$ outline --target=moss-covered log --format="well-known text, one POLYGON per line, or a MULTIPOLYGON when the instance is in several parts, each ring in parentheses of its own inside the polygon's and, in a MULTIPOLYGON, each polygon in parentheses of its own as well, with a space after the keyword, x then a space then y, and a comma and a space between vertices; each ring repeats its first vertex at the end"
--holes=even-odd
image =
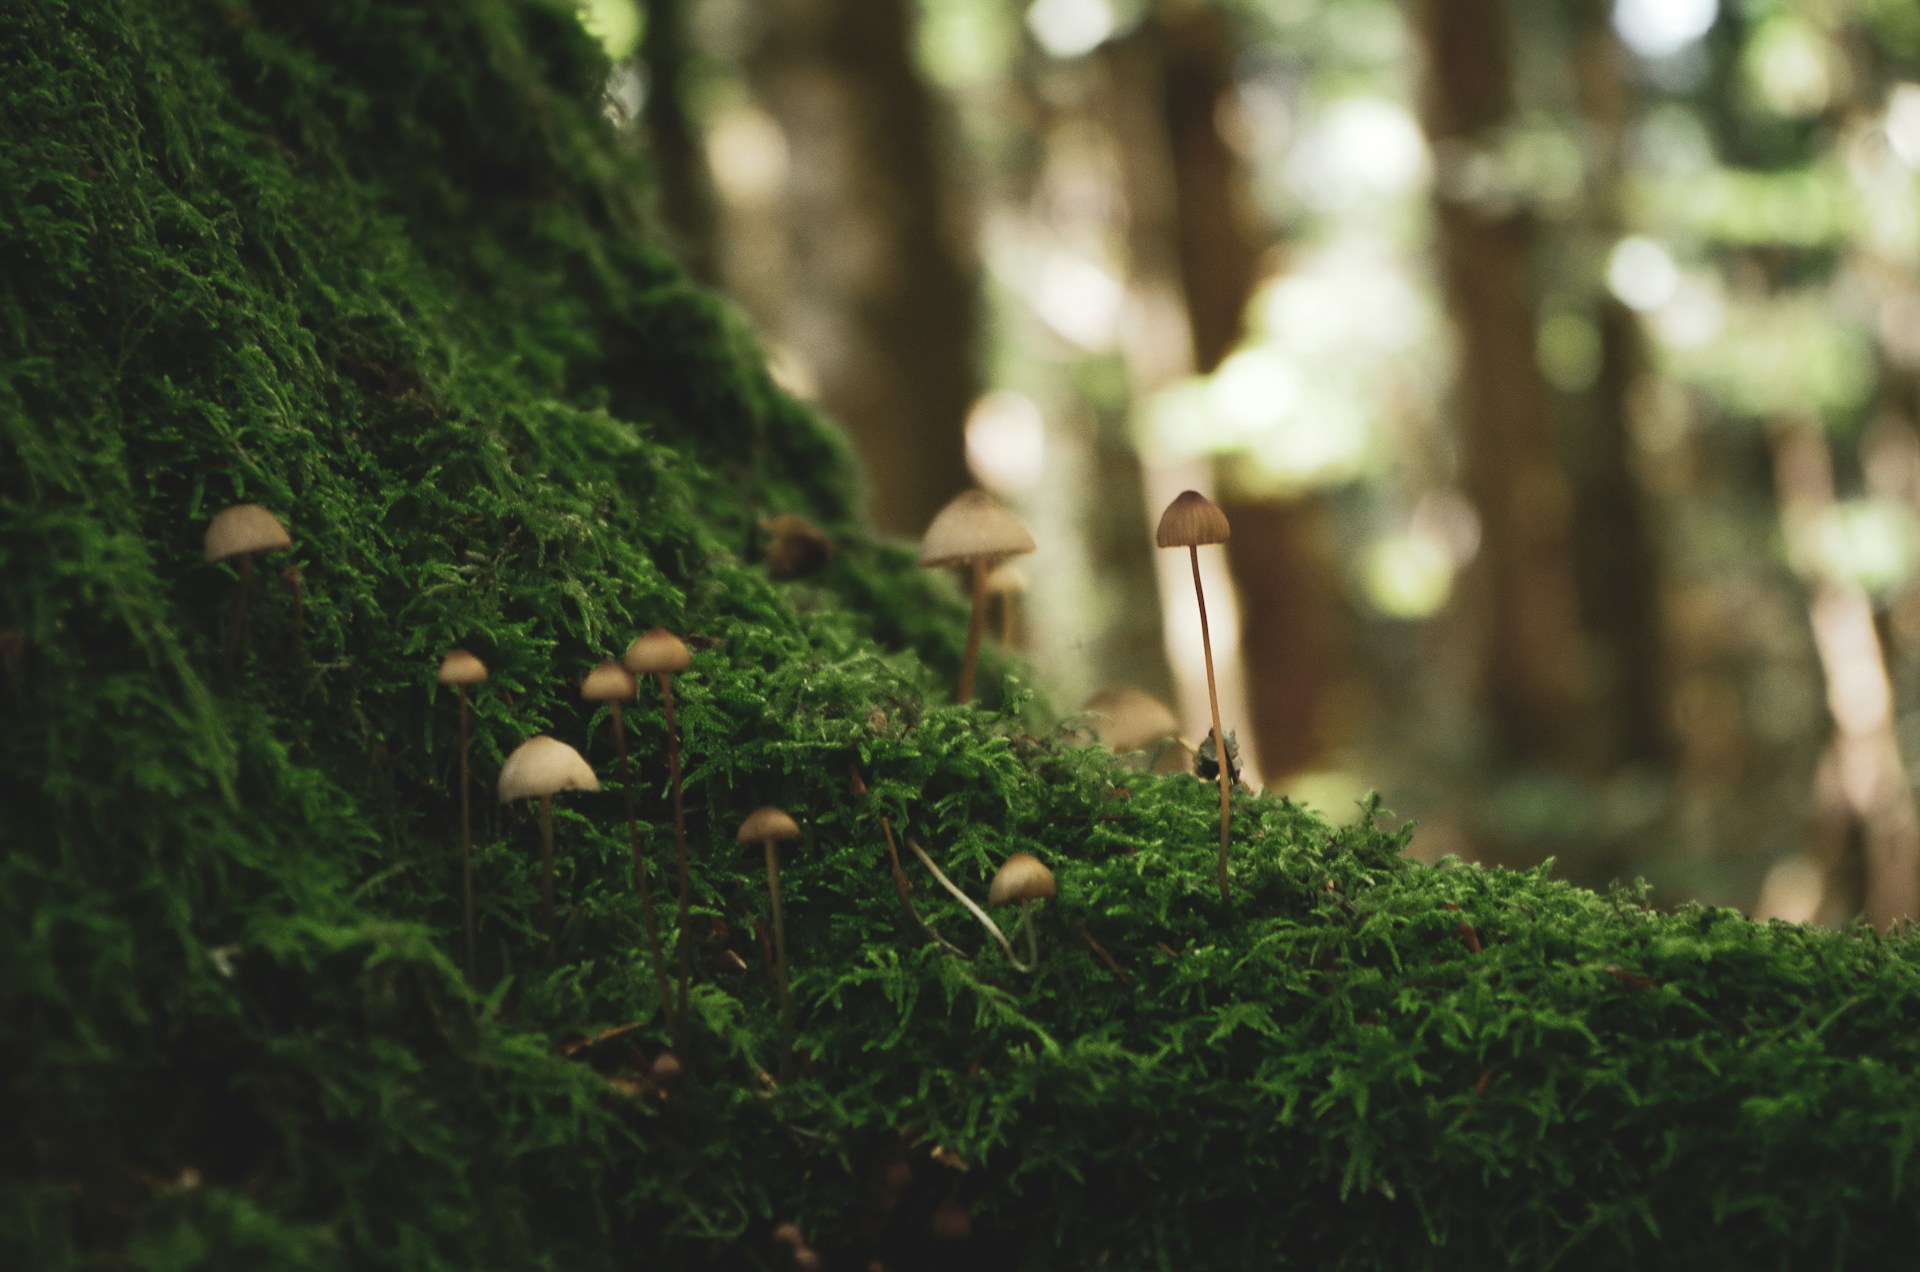
MULTIPOLYGON (((15 0, 0 10, 0 1159, 0 1267, 783 1267, 772 1225, 792 1220, 832 1266, 1052 1268, 1898 1266, 1920 1239, 1920 977, 1912 938, 1813 931, 1578 891, 1533 874, 1415 865, 1371 822, 1341 830, 1286 802, 1242 795, 1233 821, 1236 923, 1223 924, 1212 882, 1214 794, 1192 778, 1145 776, 1037 721, 997 667, 986 707, 941 706, 963 631, 958 593, 852 523, 853 480, 839 439, 775 389, 736 320, 653 250, 634 208, 645 179, 602 122, 599 58, 559 0, 15 0), (676 679, 694 868, 695 989, 679 1081, 654 1070, 669 1025, 642 934, 608 721, 577 701, 577 677, 654 624, 690 633, 694 666, 676 679), (433 673, 450 645, 472 647, 494 670, 472 701, 477 795, 515 744, 544 730, 582 747, 608 788, 560 799, 558 961, 545 963, 532 815, 479 801, 477 983, 462 976, 455 704, 433 673), (975 893, 1016 846, 1055 868, 1060 896, 1040 906, 1041 966, 1022 977, 930 886, 915 903, 971 960, 923 942, 890 881, 883 818, 975 893), (731 832, 747 809, 777 801, 808 829, 783 865, 798 1036, 791 1081, 774 1088, 779 1012, 759 965, 760 875, 731 832), (201 560, 206 519, 240 501, 267 504, 291 527, 294 549, 262 560, 231 671, 222 665, 234 570, 201 560), (803 512, 840 545, 825 574, 777 586, 747 557, 754 517, 803 512), (304 616, 276 581, 291 566, 304 584, 304 616)), ((629 707, 648 863, 669 878, 673 843, 658 695, 629 707)))

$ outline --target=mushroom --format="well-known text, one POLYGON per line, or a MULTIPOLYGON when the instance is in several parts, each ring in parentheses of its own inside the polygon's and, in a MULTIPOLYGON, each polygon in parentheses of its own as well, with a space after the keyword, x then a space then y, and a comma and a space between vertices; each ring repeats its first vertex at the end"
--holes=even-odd
POLYGON ((460 773, 463 908, 465 940, 465 966, 470 979, 475 973, 475 927, 472 876, 471 792, 469 770, 467 687, 487 681, 489 672, 484 663, 464 648, 453 648, 444 658, 437 675, 438 684, 456 687, 459 703, 460 773))
MULTIPOLYGON (((656 626, 631 642, 623 657, 624 668, 636 676, 655 675, 660 685, 663 699, 676 850, 678 887, 676 941, 679 982, 677 1004, 673 1017, 676 1029, 684 1029, 688 1008, 691 949, 687 934, 690 906, 690 884, 678 739, 671 677, 691 666, 691 652, 680 638, 656 626)), ((684 1048, 685 1038, 676 1038, 676 1044, 684 1048)))
POLYGON ((1037 963, 1037 939, 1031 920, 1031 903, 1036 900, 1052 899, 1056 894, 1054 875, 1046 866, 1030 854, 1017 852, 1009 856, 996 873, 989 886, 989 903, 994 905, 1019 904, 1029 949, 1028 966, 1019 969, 1030 972, 1037 963))
POLYGON ((574 748, 547 735, 537 735, 516 748, 503 765, 498 784, 498 798, 501 803, 528 797, 540 798, 543 858, 542 917, 548 940, 549 958, 556 945, 553 894, 554 855, 552 815, 552 796, 562 790, 598 791, 601 787, 591 768, 574 748))
POLYGON ((631 779, 621 702, 635 696, 637 688, 634 676, 618 661, 602 661, 581 683, 581 696, 586 702, 606 704, 610 710, 618 753, 620 780, 624 795, 636 887, 641 901, 643 922, 653 963, 662 1012, 671 1018, 673 1005, 665 969, 651 889, 638 834, 634 784, 631 779))
POLYGON ((247 503, 227 508, 212 519, 205 534, 204 556, 207 563, 216 563, 238 556, 240 560, 240 582, 223 656, 230 669, 239 642, 253 569, 253 554, 286 550, 293 546, 288 531, 274 514, 258 504, 247 503))
POLYGON ((983 491, 969 490, 956 497, 936 515, 923 536, 918 563, 925 567, 960 565, 970 566, 970 617, 955 699, 963 704, 971 700, 984 619, 987 575, 990 567, 1010 557, 1034 552, 1036 544, 1027 529, 1011 511, 983 491))
POLYGON ((1178 723, 1172 709, 1159 699, 1138 689, 1117 687, 1101 690, 1088 699, 1080 710, 1095 717, 1090 724, 1097 740, 1117 755, 1142 750, 1155 743, 1177 735, 1178 723))
POLYGON ((788 512, 756 521, 756 530, 767 537, 761 552, 770 578, 775 581, 788 581, 813 575, 825 568, 833 556, 833 543, 821 530, 804 517, 788 512))
POLYGON ((738 829, 736 841, 742 844, 759 842, 763 845, 772 913, 777 987, 781 1014, 781 1044, 780 1063, 784 1074, 792 1047, 793 1025, 786 952, 783 912, 777 870, 776 843, 798 839, 801 834, 800 828, 786 812, 774 806, 764 806, 751 813, 738 829))
MULTIPOLYGON (((1214 503, 1196 491, 1188 490, 1176 497, 1164 511, 1155 533, 1158 548, 1185 547, 1189 552, 1199 614, 1208 685, 1213 734, 1217 751, 1225 748, 1225 732, 1221 723, 1207 617, 1197 555, 1199 545, 1226 543, 1230 537, 1230 526, 1223 512, 1214 503)), ((1231 809, 1230 800, 1231 773, 1229 764, 1220 764, 1218 777, 1220 796, 1220 829, 1217 883, 1229 921, 1233 914, 1228 878, 1228 859, 1231 809)))

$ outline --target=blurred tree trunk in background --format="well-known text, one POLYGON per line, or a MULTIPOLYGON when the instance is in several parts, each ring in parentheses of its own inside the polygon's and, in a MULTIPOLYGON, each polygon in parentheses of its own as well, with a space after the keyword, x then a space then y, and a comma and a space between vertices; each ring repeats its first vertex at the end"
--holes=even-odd
MULTIPOLYGON (((1606 291, 1603 281, 1595 290, 1591 319, 1599 335, 1599 373, 1582 401, 1572 464, 1583 620, 1596 666, 1599 699, 1609 711, 1606 761, 1657 763, 1669 756, 1669 721, 1660 574, 1647 497, 1636 469, 1632 423, 1635 394, 1651 371, 1640 316, 1606 291)), ((1625 73, 1626 51, 1611 25, 1611 5, 1589 1, 1578 8, 1571 66, 1588 160, 1584 228, 1601 250, 1611 246, 1624 232, 1623 190, 1627 172, 1626 151, 1636 103, 1625 73)))
POLYGON ((1531 259, 1535 219, 1524 206, 1479 189, 1478 175, 1491 166, 1512 112, 1512 66, 1507 14, 1502 0, 1420 0, 1411 16, 1426 61, 1421 110, 1436 162, 1434 209, 1442 285, 1457 332, 1460 362, 1454 404, 1462 440, 1463 485, 1481 521, 1481 546, 1465 587, 1475 614, 1480 692, 1501 753, 1534 764, 1591 767, 1596 729, 1577 605, 1572 496, 1555 453, 1548 388, 1536 362, 1537 309, 1531 259))
POLYGON ((711 286, 721 282, 718 254, 718 207, 702 141, 687 104, 687 71, 690 54, 686 28, 687 0, 647 0, 643 41, 639 54, 645 73, 642 120, 658 185, 659 210, 684 266, 696 280, 711 286))
POLYGON ((773 337, 806 364, 821 408, 846 427, 867 474, 868 514, 881 531, 917 536, 940 507, 969 483, 964 444, 964 421, 978 390, 979 308, 968 202, 950 175, 935 100, 914 63, 911 0, 768 0, 755 15, 759 34, 746 65, 755 94, 779 124, 789 153, 782 223, 788 241, 780 296, 761 298, 775 307, 773 337))

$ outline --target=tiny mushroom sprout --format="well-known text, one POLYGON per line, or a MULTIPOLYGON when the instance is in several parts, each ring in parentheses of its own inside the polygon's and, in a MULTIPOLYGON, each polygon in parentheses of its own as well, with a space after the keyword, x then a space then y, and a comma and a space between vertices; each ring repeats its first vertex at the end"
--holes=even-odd
POLYGON ((1026 932, 1029 952, 1028 964, 1022 968, 1016 961, 1015 966, 1026 972, 1037 966, 1037 940, 1031 920, 1032 901, 1052 899, 1057 893, 1053 873, 1031 854, 1015 853, 1010 855, 996 873, 989 886, 989 903, 994 905, 1019 904, 1022 916, 1022 925, 1026 932))
POLYGON ((205 533, 204 556, 207 563, 216 563, 236 557, 240 559, 240 582, 226 643, 224 655, 230 664, 238 644, 243 625, 255 554, 287 550, 293 545, 285 525, 270 511, 258 504, 246 503, 227 508, 212 519, 205 533))
POLYGON ((792 1044, 793 1024, 780 887, 778 878, 776 843, 798 839, 801 835, 800 826, 782 809, 765 805, 751 813, 740 825, 736 839, 741 844, 758 842, 763 845, 771 907, 775 952, 776 977, 781 1013, 781 1065, 784 1071, 792 1044))
POLYGON ((982 491, 970 489, 956 497, 936 515, 923 536, 918 564, 927 567, 962 565, 970 567, 970 618, 955 697, 960 704, 971 700, 984 619, 989 569, 1008 558, 1033 552, 1036 545, 1029 531, 1009 509, 982 491))
POLYGON ((497 793, 501 803, 531 797, 540 799, 543 859, 542 914, 550 955, 556 942, 553 894, 554 855, 552 813, 552 795, 565 790, 599 791, 599 781, 588 764, 574 748, 547 735, 536 735, 511 752, 501 771, 497 793))
MULTIPOLYGON (((1226 543, 1231 536, 1227 518, 1218 506, 1197 491, 1187 490, 1174 499, 1164 511, 1156 531, 1156 544, 1160 549, 1185 547, 1189 554, 1199 613, 1214 738, 1217 750, 1225 751, 1225 733, 1221 722, 1206 610, 1197 553, 1197 546, 1226 543)), ((1227 916, 1231 920, 1232 906, 1228 877, 1228 859, 1231 809, 1230 794, 1231 781, 1230 764, 1220 764, 1218 777, 1220 796, 1219 851, 1216 878, 1227 916)))
POLYGON ((469 771, 468 712, 467 687, 486 682, 489 673, 485 665, 479 658, 463 648, 454 648, 444 657, 437 674, 437 683, 456 688, 459 702, 460 769, 459 774, 462 840, 462 875, 465 966, 470 978, 475 973, 475 926, 472 875, 471 785, 469 771))
POLYGON ((677 860, 677 910, 676 941, 679 984, 674 1018, 676 1029, 683 1029, 688 1010, 691 948, 687 936, 690 906, 690 883, 678 738, 672 683, 673 676, 690 668, 691 651, 679 637, 659 627, 650 629, 631 643, 622 658, 623 666, 635 676, 654 675, 662 691, 677 860))
POLYGON ((671 1016, 673 1008, 660 942, 656 912, 653 904, 649 878, 640 846, 634 785, 631 778, 621 703, 636 696, 637 686, 634 676, 619 661, 602 661, 581 683, 581 697, 587 702, 607 705, 610 711, 617 747, 620 781, 624 797, 636 888, 641 902, 642 918, 653 964, 662 1013, 671 1016))
POLYGON ((755 528, 764 536, 763 557, 769 577, 775 581, 789 581, 817 574, 829 564, 833 556, 833 544, 824 532, 804 517, 797 514, 785 513, 759 520, 755 528))

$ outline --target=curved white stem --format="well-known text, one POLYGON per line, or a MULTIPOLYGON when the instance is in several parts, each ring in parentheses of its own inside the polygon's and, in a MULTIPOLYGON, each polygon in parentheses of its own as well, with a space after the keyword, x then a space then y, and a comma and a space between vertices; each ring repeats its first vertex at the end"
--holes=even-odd
POLYGON ((1035 969, 1032 963, 1021 963, 1006 936, 988 914, 983 910, 945 875, 929 855, 913 839, 907 838, 907 845, 929 870, 940 884, 961 902, 985 927, 1001 948, 1010 963, 1015 969, 1024 973, 1030 973, 1035 969))

